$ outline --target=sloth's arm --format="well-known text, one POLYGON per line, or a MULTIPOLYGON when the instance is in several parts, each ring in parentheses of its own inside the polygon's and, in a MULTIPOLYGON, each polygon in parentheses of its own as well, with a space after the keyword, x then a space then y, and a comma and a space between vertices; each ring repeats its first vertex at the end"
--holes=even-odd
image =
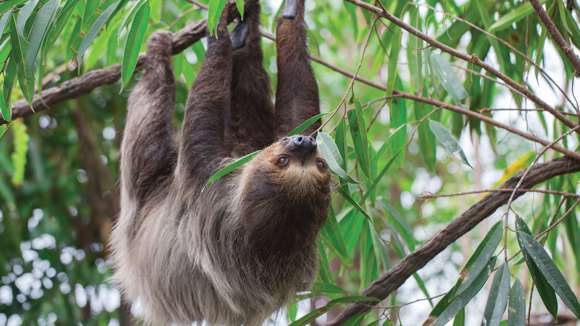
POLYGON ((145 66, 145 72, 133 90, 128 101, 128 110, 122 143, 121 164, 122 185, 132 197, 142 200, 160 181, 172 172, 176 159, 176 153, 171 134, 171 117, 174 108, 175 92, 175 84, 171 67, 171 34, 166 32, 158 32, 151 36, 145 66))
MULTIPOLYGON (((277 50, 278 82, 276 94, 276 122, 278 136, 283 136, 307 119, 319 113, 319 98, 318 87, 308 59, 306 28, 304 20, 304 0, 286 0, 286 7, 278 21, 277 32, 277 50)), ((308 129, 305 133, 310 133, 320 126, 319 122, 308 129)))
POLYGON ((185 182, 193 181, 204 184, 208 178, 217 168, 222 159, 228 156, 224 142, 224 122, 225 112, 229 111, 231 99, 232 47, 227 30, 226 19, 222 18, 218 31, 217 38, 213 36, 208 37, 208 47, 205 60, 196 80, 193 85, 187 101, 182 134, 181 146, 179 151, 178 172, 185 182))

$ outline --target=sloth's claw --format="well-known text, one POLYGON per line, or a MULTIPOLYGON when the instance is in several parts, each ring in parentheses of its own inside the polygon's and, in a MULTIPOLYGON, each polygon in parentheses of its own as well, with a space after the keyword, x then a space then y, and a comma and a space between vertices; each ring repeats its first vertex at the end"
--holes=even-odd
POLYGON ((299 0, 286 0, 285 3, 285 7, 282 12, 282 17, 286 19, 293 19, 297 16, 298 6, 298 1, 301 1, 299 0))
POLYGON ((238 49, 244 47, 248 34, 248 26, 246 22, 247 21, 240 21, 236 26, 230 36, 232 44, 233 49, 238 49))

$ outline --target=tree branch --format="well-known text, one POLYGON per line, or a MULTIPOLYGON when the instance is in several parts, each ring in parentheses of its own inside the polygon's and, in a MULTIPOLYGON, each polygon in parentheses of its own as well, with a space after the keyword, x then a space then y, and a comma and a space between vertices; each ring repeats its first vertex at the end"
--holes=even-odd
MULTIPOLYGON (((49 109, 56 104, 63 101, 79 97, 89 93, 96 88, 105 85, 113 84, 120 79, 121 67, 118 63, 107 68, 93 70, 82 75, 64 82, 60 85, 44 90, 39 95, 35 95, 31 105, 23 99, 15 103, 12 108, 12 118, 18 118, 25 117, 41 111, 49 109)), ((183 51, 192 44, 198 41, 207 35, 207 25, 206 20, 189 26, 173 34, 172 52, 174 55, 183 51)), ((228 21, 233 21, 238 15, 235 5, 230 4, 228 8, 228 21)), ((146 56, 144 54, 139 56, 137 66, 135 72, 141 71, 146 56)), ((9 123, 0 118, 0 125, 9 123)))
MULTIPOLYGON (((449 224, 446 228, 437 233, 434 237, 418 249, 406 257, 398 264, 370 285, 362 294, 368 297, 376 298, 382 301, 402 285, 406 280, 454 242, 496 211, 500 207, 508 202, 511 193, 501 192, 496 192, 489 195, 472 206, 449 224)), ((531 189, 536 185, 556 176, 580 171, 580 161, 567 158, 560 158, 532 167, 521 186, 526 189, 531 189)), ((352 303, 333 321, 328 325, 339 325, 345 322, 350 318, 369 310, 374 306, 367 303, 352 303)), ((513 188, 519 183, 522 172, 511 178, 499 187, 500 189, 513 188)), ((515 198, 519 197, 525 193, 523 191, 515 194, 515 198)))
POLYGON ((465 53, 448 46, 423 33, 387 11, 368 3, 358 0, 345 0, 376 15, 387 19, 416 37, 441 50, 453 56, 468 62, 474 63, 500 79, 517 91, 522 94, 540 107, 549 112, 568 127, 573 128, 578 124, 570 120, 561 112, 552 107, 537 96, 530 90, 509 77, 490 65, 484 62, 476 56, 465 53))
POLYGON ((580 77, 580 58, 574 52, 570 44, 563 36, 557 27, 548 15, 538 0, 530 0, 531 5, 532 5, 539 17, 542 22, 545 26, 553 41, 555 42, 570 61, 575 71, 576 76, 580 77))

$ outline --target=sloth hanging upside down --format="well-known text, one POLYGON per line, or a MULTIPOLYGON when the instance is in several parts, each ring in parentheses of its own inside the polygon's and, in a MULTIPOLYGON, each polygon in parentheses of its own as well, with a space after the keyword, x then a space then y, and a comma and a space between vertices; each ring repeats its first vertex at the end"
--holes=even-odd
MULTIPOLYGON (((247 0, 244 17, 229 36, 225 14, 219 25, 216 37, 209 37, 205 61, 188 97, 182 131, 177 145, 173 141, 171 122, 175 98, 175 85, 171 65, 172 42, 170 33, 155 33, 149 42, 145 72, 129 98, 128 113, 122 146, 121 173, 121 213, 112 238, 115 280, 132 302, 139 303, 149 324, 190 324, 195 321, 229 325, 258 325, 286 303, 298 291, 307 290, 316 275, 316 238, 326 218, 330 197, 330 175, 325 162, 318 152, 314 138, 303 135, 287 137, 287 133, 308 118, 319 113, 318 89, 308 58, 304 17, 304 0, 287 0, 277 28, 277 53, 278 79, 275 108, 271 102, 270 82, 262 64, 259 30, 259 1, 247 0), (245 167, 208 186, 208 179, 215 171, 231 162, 233 158, 259 149, 263 150, 245 167)), ((319 126, 318 122, 306 132, 310 135, 319 126)))

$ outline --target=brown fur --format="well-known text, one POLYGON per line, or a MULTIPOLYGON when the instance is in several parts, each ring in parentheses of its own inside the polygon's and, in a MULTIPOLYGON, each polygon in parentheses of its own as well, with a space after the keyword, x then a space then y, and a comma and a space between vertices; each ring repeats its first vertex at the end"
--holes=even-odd
POLYGON ((294 293, 309 287, 316 274, 315 239, 324 222, 330 198, 330 176, 317 152, 299 157, 288 149, 287 140, 273 142, 275 135, 282 136, 307 118, 320 112, 317 85, 307 60, 306 35, 303 18, 304 0, 298 0, 298 15, 293 19, 279 19, 277 35, 279 80, 274 111, 271 101, 268 76, 263 68, 258 31, 259 3, 255 0, 249 0, 246 7, 249 34, 244 48, 233 50, 223 17, 218 29, 218 38, 209 37, 206 59, 187 100, 184 123, 178 145, 172 142, 170 122, 174 104, 175 85, 171 68, 171 34, 157 32, 150 40, 145 73, 131 94, 122 148, 121 173, 121 214, 112 236, 116 281, 131 301, 141 303, 147 324, 184 324, 204 320, 211 324, 240 325, 258 325, 288 301, 294 293), (208 186, 209 176, 236 156, 264 148, 248 165, 208 186), (281 154, 289 158, 287 166, 280 163, 281 154))

